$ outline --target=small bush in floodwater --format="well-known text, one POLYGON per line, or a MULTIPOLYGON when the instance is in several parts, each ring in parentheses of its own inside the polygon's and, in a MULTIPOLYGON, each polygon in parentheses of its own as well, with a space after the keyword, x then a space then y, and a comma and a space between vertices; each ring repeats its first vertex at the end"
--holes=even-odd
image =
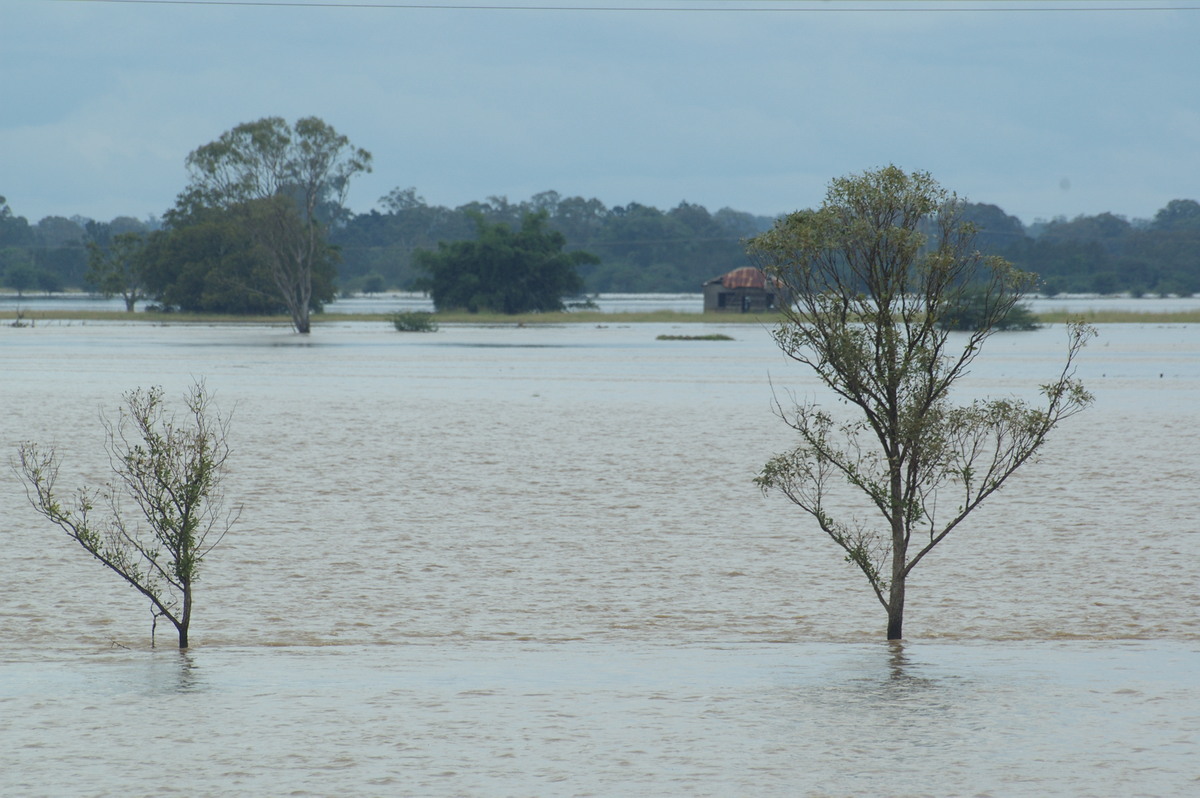
POLYGON ((438 324, 434 319, 432 313, 425 311, 416 311, 412 312, 398 312, 392 315, 391 320, 397 331, 404 332, 435 332, 438 328, 438 324))

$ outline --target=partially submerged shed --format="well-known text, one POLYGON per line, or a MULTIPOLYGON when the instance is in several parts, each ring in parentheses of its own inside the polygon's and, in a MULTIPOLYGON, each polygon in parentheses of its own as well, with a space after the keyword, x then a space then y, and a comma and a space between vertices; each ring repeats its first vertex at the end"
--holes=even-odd
POLYGON ((777 309, 785 300, 783 287, 775 280, 769 277, 760 269, 748 266, 736 269, 703 284, 704 312, 736 312, 745 313, 771 311, 777 309))

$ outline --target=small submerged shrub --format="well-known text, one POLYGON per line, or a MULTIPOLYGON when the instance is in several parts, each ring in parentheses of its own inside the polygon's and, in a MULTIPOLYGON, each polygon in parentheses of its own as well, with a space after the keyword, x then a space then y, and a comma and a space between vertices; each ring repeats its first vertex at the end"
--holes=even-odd
MULTIPOLYGON (((964 293, 959 302, 945 312, 942 318, 938 320, 938 327, 943 330, 952 331, 976 331, 982 328, 991 314, 993 309, 988 306, 989 298, 983 291, 975 290, 964 293)), ((1016 304, 1011 307, 1006 314, 992 322, 992 327, 998 331, 1026 331, 1038 329, 1037 319, 1025 305, 1016 304)))
POLYGON ((735 340, 731 336, 719 334, 695 335, 672 335, 662 334, 658 336, 656 340, 675 341, 730 341, 735 340))
POLYGON ((413 311, 411 312, 397 312, 392 315, 391 320, 397 331, 404 332, 435 332, 439 326, 429 311, 413 311))

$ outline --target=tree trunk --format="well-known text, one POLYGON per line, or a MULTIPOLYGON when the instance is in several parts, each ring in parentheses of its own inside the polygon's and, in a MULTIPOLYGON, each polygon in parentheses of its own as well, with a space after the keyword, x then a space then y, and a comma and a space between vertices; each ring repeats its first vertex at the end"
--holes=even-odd
POLYGON ((887 610, 888 616, 887 640, 899 640, 903 637, 902 633, 905 595, 904 553, 900 554, 898 565, 894 565, 887 610))
MULTIPOLYGON (((889 451, 891 502, 891 518, 892 550, 891 577, 888 605, 888 617, 887 640, 902 640, 902 632, 905 595, 905 572, 907 557, 907 537, 905 523, 905 510, 903 502, 903 475, 899 466, 899 453, 894 449, 889 451)), ((895 409, 891 414, 893 428, 899 427, 899 412, 895 409)), ((891 408, 898 408, 899 402, 893 394, 891 408)))
POLYGON ((184 649, 188 648, 188 631, 190 624, 190 619, 192 606, 191 577, 184 577, 181 581, 181 588, 183 605, 179 620, 176 624, 179 638, 179 648, 184 649))
POLYGON ((311 326, 307 307, 296 309, 293 313, 293 324, 297 333, 304 334, 309 334, 311 326))
POLYGON ((892 602, 889 606, 888 613, 887 640, 899 640, 903 639, 902 629, 903 623, 903 589, 901 586, 900 593, 899 604, 896 603, 895 595, 896 591, 892 591, 893 597, 892 602))

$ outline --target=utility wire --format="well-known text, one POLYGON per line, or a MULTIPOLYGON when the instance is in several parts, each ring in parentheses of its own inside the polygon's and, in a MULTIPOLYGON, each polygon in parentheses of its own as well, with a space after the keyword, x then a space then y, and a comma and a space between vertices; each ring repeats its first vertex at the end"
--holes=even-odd
POLYGON ((873 12, 910 13, 985 12, 1021 13, 1038 12, 1068 12, 1081 13, 1198 11, 1200 4, 1174 5, 1129 2, 1108 5, 1102 0, 1055 0, 1051 2, 1025 2, 1010 0, 746 0, 713 0, 710 4, 698 5, 706 0, 688 0, 688 4, 672 5, 572 5, 528 3, 515 4, 408 2, 341 2, 290 0, 53 0, 59 2, 125 5, 189 6, 394 10, 596 12, 635 13, 643 12, 666 13, 828 13, 873 12))

